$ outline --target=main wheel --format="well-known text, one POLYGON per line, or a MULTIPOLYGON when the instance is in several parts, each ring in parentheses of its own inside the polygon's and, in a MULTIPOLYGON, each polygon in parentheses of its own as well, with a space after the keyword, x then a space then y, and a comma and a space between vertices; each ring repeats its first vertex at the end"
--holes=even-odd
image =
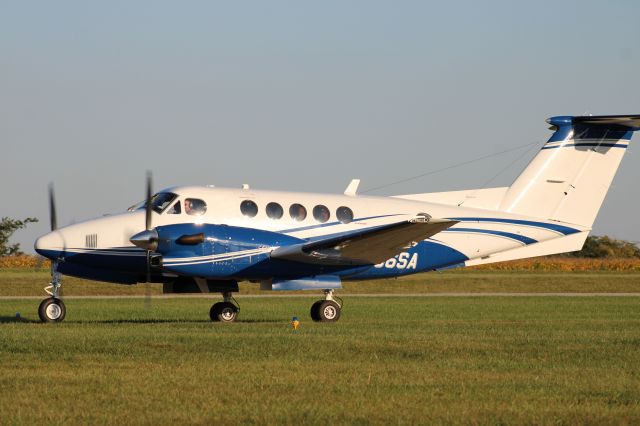
POLYGON ((229 302, 218 302, 213 305, 210 310, 210 317, 212 321, 217 322, 224 322, 228 323, 233 322, 236 320, 238 313, 238 308, 233 304, 229 302))
POLYGON ((310 314, 313 321, 320 321, 320 316, 319 307, 323 300, 317 300, 312 306, 310 310, 310 314))
POLYGON ((317 302, 313 305, 311 310, 312 314, 312 318, 314 321, 325 322, 333 322, 337 321, 340 317, 341 309, 339 305, 334 301, 330 300, 322 300, 317 302))
POLYGON ((46 323, 61 322, 65 318, 66 312, 66 308, 62 300, 51 297, 53 298, 44 299, 39 306, 38 312, 40 320, 46 323))

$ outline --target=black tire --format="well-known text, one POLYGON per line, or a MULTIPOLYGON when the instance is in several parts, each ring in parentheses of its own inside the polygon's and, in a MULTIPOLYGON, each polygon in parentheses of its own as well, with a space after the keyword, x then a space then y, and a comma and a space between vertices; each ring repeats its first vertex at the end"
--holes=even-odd
POLYGON ((315 302, 312 306, 310 310, 310 314, 313 321, 320 321, 320 314, 319 307, 323 300, 320 300, 315 302))
POLYGON ((53 298, 44 299, 39 306, 38 313, 40 320, 45 323, 54 323, 63 321, 65 317, 66 313, 66 308, 62 300, 51 297, 53 298))
POLYGON ((341 308, 335 301, 329 300, 324 300, 319 303, 317 310, 318 310, 318 321, 323 322, 336 322, 340 317, 341 312, 341 308))
POLYGON ((221 322, 230 323, 235 321, 237 317, 239 311, 237 307, 233 304, 229 302, 218 302, 213 305, 210 310, 210 317, 212 321, 217 322, 221 322))

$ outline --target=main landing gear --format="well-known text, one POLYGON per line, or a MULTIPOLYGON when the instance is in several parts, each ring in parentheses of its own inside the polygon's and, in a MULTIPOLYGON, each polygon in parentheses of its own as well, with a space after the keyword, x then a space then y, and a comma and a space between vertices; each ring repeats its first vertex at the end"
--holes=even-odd
POLYGON ((51 297, 43 300, 40 305, 38 311, 39 317, 42 322, 51 323, 60 322, 64 320, 66 313, 66 308, 63 302, 59 297, 60 288, 62 283, 61 282, 60 275, 57 271, 58 261, 52 261, 51 275, 52 277, 50 285, 45 288, 45 290, 51 297))
MULTIPOLYGON (((340 316, 343 303, 341 299, 334 295, 334 290, 324 290, 325 298, 314 303, 311 308, 311 318, 317 322, 337 322, 340 316)), ((237 302, 232 296, 232 292, 222 292, 224 301, 213 304, 210 310, 210 317, 213 322, 231 323, 236 321, 240 308, 237 302)))
POLYGON ((231 292, 223 292, 223 302, 219 302, 212 305, 210 312, 210 316, 211 320, 215 322, 219 322, 230 323, 235 321, 240 310, 239 304, 234 299, 231 292))
POLYGON ((341 299, 340 299, 333 295, 334 290, 324 290, 325 298, 326 299, 317 301, 312 305, 310 312, 313 321, 320 322, 336 322, 340 317, 341 309, 343 304, 341 299))

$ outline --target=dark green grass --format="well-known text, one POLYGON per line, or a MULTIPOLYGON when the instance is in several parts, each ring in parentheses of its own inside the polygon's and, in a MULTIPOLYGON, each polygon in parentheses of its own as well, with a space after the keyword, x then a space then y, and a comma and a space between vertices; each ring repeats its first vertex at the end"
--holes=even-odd
MULTIPOLYGON (((474 292, 480 293, 497 292, 640 292, 640 273, 612 272, 508 272, 455 270, 451 271, 425 273, 394 279, 354 282, 346 282, 340 293, 379 293, 396 294, 419 293, 474 292)), ((8 270, 0 270, 0 296, 44 296, 43 288, 50 281, 49 272, 20 269, 8 270)), ((63 294, 70 295, 145 295, 145 285, 121 285, 98 282, 63 276, 63 294)), ((240 283, 241 294, 252 294, 261 293, 258 284, 240 283)), ((149 288, 152 294, 161 294, 163 288, 158 284, 150 284, 149 288)))
POLYGON ((505 297, 373 298, 346 296, 343 316, 337 324, 314 324, 308 317, 310 298, 240 299, 242 310, 237 324, 214 324, 207 320, 211 299, 155 299, 147 310, 142 299, 68 299, 68 317, 63 324, 47 325, 36 323, 37 300, 0 300, 0 409, 2 424, 174 424, 255 423, 286 424, 354 423, 358 424, 433 423, 637 424, 640 420, 640 298, 610 297, 505 297), (302 318, 301 329, 294 332, 288 323, 293 314, 302 318), (15 312, 21 312, 23 319, 15 320, 15 312))

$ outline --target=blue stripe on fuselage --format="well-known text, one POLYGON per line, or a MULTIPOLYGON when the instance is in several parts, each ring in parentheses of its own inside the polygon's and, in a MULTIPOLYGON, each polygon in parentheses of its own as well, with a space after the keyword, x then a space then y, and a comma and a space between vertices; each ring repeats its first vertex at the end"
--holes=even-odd
POLYGON ((476 222, 499 223, 503 223, 517 225, 521 225, 551 230, 566 235, 568 235, 580 232, 580 230, 570 227, 562 225, 542 222, 515 219, 497 218, 466 217, 465 217, 448 218, 448 220, 455 220, 461 222, 476 222))
MULTIPOLYGON (((334 221, 336 222, 332 222, 315 225, 306 226, 297 228, 293 228, 275 231, 273 232, 284 233, 284 234, 314 229, 321 228, 331 226, 339 225, 345 223, 338 221, 334 221)), ((371 216, 369 217, 355 218, 352 222, 360 221, 364 220, 380 218, 398 216, 401 214, 388 214, 386 215, 371 216)))
POLYGON ((537 243, 538 241, 534 239, 521 235, 507 232, 491 230, 474 228, 450 228, 441 232, 445 233, 454 232, 483 234, 492 235, 503 237, 518 241, 523 243, 526 245, 537 243))

